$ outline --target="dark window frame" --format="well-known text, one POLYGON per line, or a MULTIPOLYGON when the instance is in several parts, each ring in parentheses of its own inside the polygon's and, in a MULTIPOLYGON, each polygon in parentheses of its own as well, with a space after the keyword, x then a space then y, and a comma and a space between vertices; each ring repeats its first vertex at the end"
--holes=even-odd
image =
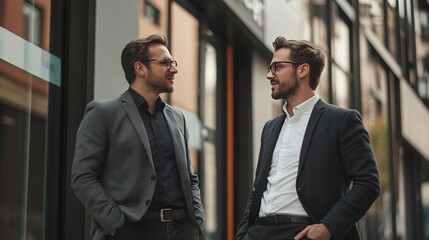
POLYGON ((160 21, 161 17, 160 16, 161 14, 158 8, 153 4, 149 1, 145 1, 144 3, 143 10, 143 16, 149 21, 158 26, 160 26, 160 21))

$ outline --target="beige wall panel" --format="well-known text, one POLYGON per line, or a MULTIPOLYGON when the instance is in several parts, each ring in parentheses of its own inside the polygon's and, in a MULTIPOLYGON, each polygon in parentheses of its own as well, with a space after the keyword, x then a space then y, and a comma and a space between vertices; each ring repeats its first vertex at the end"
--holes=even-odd
POLYGON ((192 112, 197 112, 197 103, 198 69, 199 64, 198 61, 198 21, 181 7, 177 4, 173 3, 172 12, 172 56, 178 63, 179 72, 176 76, 174 86, 175 90, 171 97, 172 104, 180 107, 192 112))
POLYGON ((410 143, 427 159, 429 159, 429 135, 428 137, 429 129, 429 111, 417 96, 413 90, 406 81, 405 79, 401 79, 400 84, 401 113, 401 122, 402 134, 405 139, 410 143))

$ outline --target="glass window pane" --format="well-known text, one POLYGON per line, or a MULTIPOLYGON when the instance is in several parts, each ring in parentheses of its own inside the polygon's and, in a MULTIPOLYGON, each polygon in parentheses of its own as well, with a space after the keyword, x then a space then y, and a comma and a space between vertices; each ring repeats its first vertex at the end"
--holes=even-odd
POLYGON ((41 20, 42 14, 40 9, 28 2, 24 2, 23 11, 24 18, 25 32, 25 39, 29 41, 38 46, 40 46, 41 42, 41 20))
MULTIPOLYGON (((6 239, 19 239, 34 238, 41 239, 43 227, 44 184, 46 153, 46 130, 48 110, 49 83, 3 60, 0 60, 0 177, 0 231, 6 239)), ((24 51, 24 56, 31 56, 30 52, 24 51)))
POLYGON ((333 45, 333 58, 336 64, 337 64, 346 72, 350 72, 350 53, 351 49, 350 42, 350 32, 349 28, 345 22, 338 15, 335 19, 334 28, 335 34, 334 32, 333 45))
POLYGON ((43 239, 45 210, 46 178, 47 147, 49 126, 56 126, 60 123, 48 123, 50 90, 53 85, 59 86, 61 82, 61 59, 49 53, 50 39, 50 13, 51 1, 26 1, 4 0, 0 3, 0 115, 0 231, 2 239, 43 239))
POLYGON ((417 18, 418 16, 420 21, 415 21, 415 41, 417 52, 416 50, 417 78, 417 92, 424 102, 429 106, 429 3, 424 1, 419 1, 419 3, 414 14, 417 18))
POLYGON ((351 65, 350 61, 352 48, 351 47, 351 41, 350 37, 351 31, 348 24, 347 25, 348 20, 338 7, 334 7, 334 24, 333 28, 334 32, 332 48, 333 55, 332 56, 332 80, 333 98, 334 104, 347 108, 351 107, 350 105, 353 94, 352 90, 350 86, 351 82, 351 65))
POLYGON ((390 175, 391 173, 389 167, 391 159, 389 152, 389 127, 388 122, 389 116, 388 110, 389 104, 387 84, 388 80, 387 70, 382 65, 371 48, 366 41, 362 41, 361 49, 361 71, 362 115, 364 123, 369 133, 380 174, 381 189, 382 191, 380 196, 370 209, 364 219, 361 220, 360 224, 365 226, 366 239, 392 239, 393 235, 392 226, 392 220, 396 214, 391 212, 392 200, 393 197, 391 192, 392 186, 390 175))
POLYGON ((160 23, 160 11, 153 5, 149 2, 147 0, 144 4, 144 8, 143 12, 144 16, 148 19, 148 21, 153 23, 154 24, 159 25, 160 23))
POLYGON ((388 48, 392 56, 397 56, 398 52, 397 45, 397 36, 396 38, 398 27, 396 23, 396 5, 389 4, 386 6, 387 10, 387 24, 388 32, 386 33, 388 38, 388 48))
POLYGON ((342 107, 348 108, 350 104, 349 98, 350 98, 350 89, 348 77, 346 73, 340 69, 337 65, 333 65, 333 88, 334 104, 338 105, 342 107))
MULTIPOLYGON (((327 27, 327 15, 326 0, 313 0, 310 2, 312 11, 312 37, 313 41, 316 46, 321 48, 325 53, 325 54, 329 53, 328 49, 327 34, 328 34, 327 27)), ((329 101, 329 81, 328 77, 329 65, 329 58, 330 57, 326 56, 325 61, 325 68, 321 74, 319 86, 317 87, 316 91, 320 97, 326 101, 329 101)))

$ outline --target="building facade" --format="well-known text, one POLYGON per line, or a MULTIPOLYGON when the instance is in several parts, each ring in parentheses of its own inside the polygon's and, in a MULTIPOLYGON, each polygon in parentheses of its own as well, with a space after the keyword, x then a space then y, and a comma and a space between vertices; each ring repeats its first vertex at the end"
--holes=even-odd
POLYGON ((175 93, 162 95, 162 99, 184 111, 189 127, 191 152, 194 169, 200 176, 203 202, 206 210, 206 239, 231 240, 241 219, 253 181, 262 128, 265 122, 280 113, 283 102, 271 100, 269 83, 265 77, 272 54, 272 41, 279 35, 292 39, 308 39, 327 52, 326 66, 317 92, 325 101, 360 111, 371 138, 380 171, 382 194, 358 225, 363 239, 429 239, 429 98, 429 4, 424 0, 189 0, 140 0, 128 1, 106 0, 33 0, 0 0, 0 231, 6 239, 88 239, 88 215, 70 188, 70 173, 74 150, 75 135, 86 105, 90 100, 110 98, 120 94, 128 88, 120 63, 120 54, 125 44, 132 39, 158 32, 167 36, 171 53, 178 63, 179 73, 175 80, 175 93))

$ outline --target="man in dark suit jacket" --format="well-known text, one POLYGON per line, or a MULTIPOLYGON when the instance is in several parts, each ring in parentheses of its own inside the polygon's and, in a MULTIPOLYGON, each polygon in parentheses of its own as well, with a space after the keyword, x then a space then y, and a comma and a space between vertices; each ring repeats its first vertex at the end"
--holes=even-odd
POLYGON ((77 134, 75 157, 72 168, 72 186, 77 196, 85 206, 92 219, 91 236, 92 240, 109 239, 122 239, 126 240, 157 239, 200 239, 203 235, 204 210, 201 202, 198 177, 193 173, 189 152, 187 128, 183 113, 162 101, 159 94, 173 92, 174 75, 178 72, 177 62, 173 60, 167 48, 167 39, 161 35, 152 35, 146 38, 134 40, 127 44, 122 53, 121 62, 130 88, 117 98, 104 101, 94 101, 88 104, 77 134))
POLYGON ((360 114, 354 110, 345 109, 323 102, 315 92, 324 64, 325 57, 321 50, 306 41, 287 40, 283 37, 277 37, 273 44, 275 52, 268 70, 267 78, 272 86, 272 98, 287 100, 283 108, 284 113, 266 123, 262 131, 261 145, 253 190, 249 197, 244 217, 239 226, 236 235, 237 239, 255 240, 260 239, 314 239, 321 240, 360 239, 356 224, 365 214, 380 193, 379 175, 368 134, 363 125, 360 114))

